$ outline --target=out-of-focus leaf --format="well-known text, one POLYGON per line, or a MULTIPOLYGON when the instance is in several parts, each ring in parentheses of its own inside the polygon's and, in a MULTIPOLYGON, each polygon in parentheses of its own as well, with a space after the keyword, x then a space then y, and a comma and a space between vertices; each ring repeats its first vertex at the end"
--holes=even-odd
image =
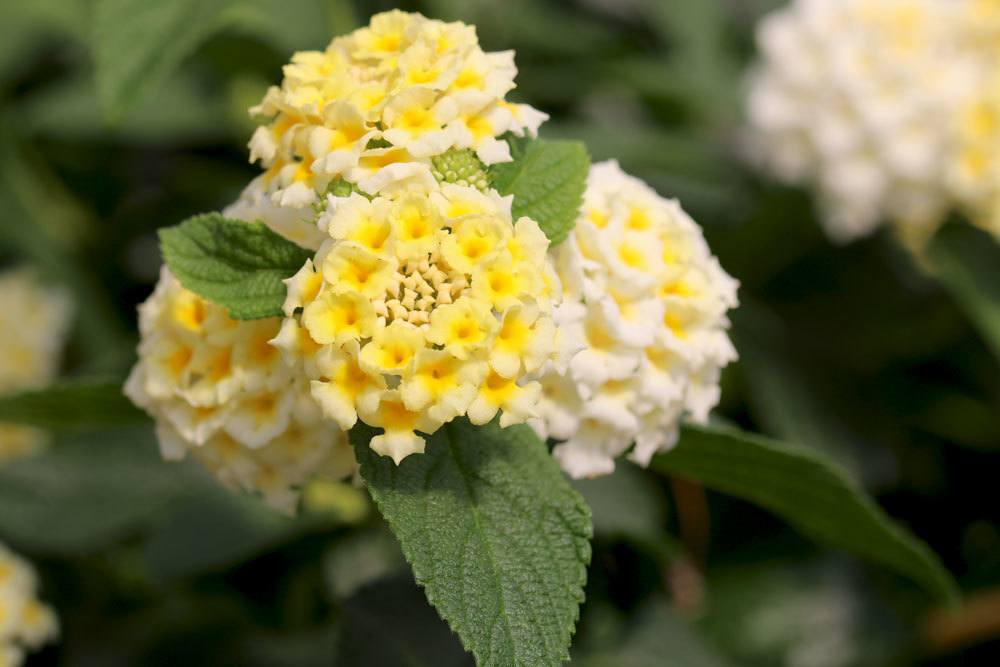
MULTIPOLYGON (((637 123, 612 127, 613 120, 605 124, 594 122, 552 122, 543 126, 547 137, 574 138, 585 143, 594 160, 617 159, 627 171, 640 172, 648 170, 658 170, 680 177, 685 177, 710 185, 723 183, 726 172, 724 157, 715 145, 707 138, 691 132, 672 131, 637 123)), ((672 193, 663 193, 667 196, 676 196, 672 193)))
POLYGON ((47 38, 55 39, 67 36, 83 38, 86 24, 86 3, 82 0, 39 0, 30 2, 7 2, 0 4, 0 80, 12 72, 31 65, 35 60, 29 56, 43 50, 47 38))
POLYGON ((331 656, 336 656, 341 634, 340 626, 330 625, 312 630, 303 630, 282 634, 267 633, 258 631, 246 637, 242 643, 239 654, 235 659, 235 663, 249 667, 271 667, 278 665, 285 667, 330 667, 333 663, 331 656))
POLYGON ((282 51, 322 48, 329 40, 330 16, 321 0, 159 0, 153 3, 142 0, 97 0, 93 9, 94 33, 93 37, 98 93, 107 117, 120 120, 125 110, 149 91, 158 87, 182 61, 215 32, 232 28, 260 36, 282 51))
POLYGON ((658 29, 669 45, 669 59, 658 65, 654 59, 646 68, 641 61, 631 63, 621 70, 633 84, 647 89, 651 86, 675 86, 678 99, 695 106, 706 120, 731 125, 739 118, 742 66, 730 51, 727 30, 728 15, 726 5, 720 0, 694 0, 680 3, 647 2, 651 24, 658 29))
POLYGON ((329 586, 337 599, 343 599, 351 596, 359 589, 374 581, 395 573, 407 572, 408 568, 398 543, 383 523, 379 527, 352 534, 339 541, 329 550, 324 559, 324 572, 329 586))
POLYGON ((286 240, 259 222, 250 223, 227 219, 215 212, 192 217, 179 225, 160 230, 161 248, 166 264, 184 287, 229 310, 231 317, 239 320, 281 316, 287 288, 282 281, 296 273, 310 256, 307 251, 286 240))
POLYGON ((536 221, 553 245, 562 242, 573 228, 580 208, 590 165, 586 147, 579 141, 553 141, 520 139, 513 136, 510 140, 512 162, 494 164, 489 170, 490 183, 501 195, 513 195, 512 214, 515 220, 522 216, 527 216, 536 221))
POLYGON ((822 543, 882 564, 914 580, 942 601, 953 602, 959 597, 955 582, 934 553, 923 543, 886 515, 841 469, 813 451, 777 442, 729 428, 685 426, 678 447, 656 457, 652 465, 659 471, 699 481, 709 487, 753 502, 777 514, 810 537, 822 543))
POLYGON ((935 272, 996 355, 1000 358, 1000 266, 1000 243, 991 235, 970 225, 958 223, 951 223, 943 227, 931 241, 928 251, 935 272))
POLYGON ((457 638, 428 604, 408 574, 377 581, 362 588, 344 603, 341 633, 334 665, 396 665, 410 667, 472 667, 472 657, 464 651, 457 638))
POLYGON ((649 477, 649 473, 626 461, 619 461, 612 474, 589 479, 575 480, 571 483, 581 494, 592 512, 595 535, 613 539, 620 538, 626 539, 643 548, 651 550, 656 557, 667 558, 671 552, 672 545, 667 534, 667 499, 664 493, 649 477))
POLYGON ((847 469, 852 476, 869 482, 865 475, 877 473, 877 466, 862 466, 849 431, 835 417, 817 396, 799 368, 789 362, 787 356, 788 346, 779 323, 767 317, 767 313, 751 304, 744 303, 733 316, 735 336, 747 382, 749 386, 748 398, 758 418, 769 433, 786 441, 800 443, 805 447, 819 450, 847 469))
POLYGON ((4 3, 0 8, 0 24, 22 28, 29 26, 47 29, 80 30, 85 23, 87 6, 85 0, 34 0, 30 2, 16 2, 4 3))
POLYGON ((4 114, 0 119, 0 215, 0 249, 9 250, 32 264, 43 278, 66 286, 72 294, 84 360, 83 367, 92 372, 120 372, 130 356, 131 341, 105 292, 89 271, 85 270, 77 254, 80 245, 94 233, 89 218, 74 201, 56 177, 45 168, 39 157, 27 151, 9 131, 17 122, 16 117, 4 114))
POLYGON ((54 386, 21 392, 16 394, 0 396, 0 421, 24 424, 50 429, 84 429, 108 426, 119 426, 146 422, 149 418, 122 394, 122 386, 120 382, 90 379, 66 380, 54 386))
POLYGON ((909 639, 898 618, 851 563, 842 558, 824 558, 819 560, 791 561, 769 559, 759 564, 738 560, 731 565, 714 568, 709 574, 706 607, 698 622, 698 629, 742 666, 751 667, 794 664, 847 665, 854 667, 875 667, 896 663, 892 659, 909 639))
MULTIPOLYGON (((89 76, 80 76, 60 81, 44 88, 21 102, 19 109, 26 121, 27 128, 37 134, 62 140, 93 140, 110 136, 129 142, 161 142, 180 139, 186 141, 224 137, 233 132, 226 100, 218 91, 200 89, 195 79, 179 74, 169 77, 125 113, 120 122, 112 127, 108 126, 99 104, 93 82, 89 76)), ((246 117, 246 105, 241 114, 246 117)))
POLYGON ((527 426, 500 429, 495 423, 477 428, 463 420, 449 423, 428 438, 426 452, 406 458, 397 466, 391 459, 377 455, 368 445, 376 431, 360 425, 350 431, 363 480, 399 541, 419 583, 430 600, 477 659, 478 665, 556 665, 565 660, 582 599, 590 553, 591 516, 582 499, 570 486, 545 447, 527 426))
POLYGON ((679 617, 664 599, 656 598, 637 612, 634 626, 621 647, 610 653, 585 656, 573 663, 583 667, 722 667, 731 664, 712 649, 699 634, 698 630, 679 617))
POLYGON ((0 534, 5 540, 34 553, 70 555, 100 551, 109 541, 120 538, 151 521, 173 500, 184 494, 204 491, 203 478, 190 464, 163 464, 151 428, 144 426, 61 436, 42 453, 27 459, 12 462, 0 469, 0 534))
POLYGON ((146 559, 153 573, 163 579, 185 577, 222 569, 247 560, 271 548, 312 531, 338 525, 330 516, 310 515, 293 518, 275 512, 257 498, 218 487, 210 489, 174 508, 154 531, 144 547, 146 559))
POLYGON ((580 12, 567 11, 567 7, 559 3, 540 2, 536 0, 507 0, 503 3, 492 0, 428 0, 425 11, 428 15, 445 20, 461 20, 476 25, 486 48, 490 50, 514 48, 522 54, 543 54, 570 59, 591 58, 611 41, 612 35, 600 22, 584 17, 580 12))

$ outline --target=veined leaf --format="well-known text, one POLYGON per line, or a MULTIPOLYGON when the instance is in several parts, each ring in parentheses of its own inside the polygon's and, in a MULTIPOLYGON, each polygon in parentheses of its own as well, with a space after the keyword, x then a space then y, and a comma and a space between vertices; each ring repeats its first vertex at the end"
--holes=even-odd
POLYGON ((943 227, 931 241, 928 251, 936 274, 975 326, 980 334, 996 355, 1000 358, 1000 257, 1000 242, 986 232, 967 224, 953 223, 943 227))
POLYGON ((227 219, 217 212, 196 216, 174 227, 160 230, 161 248, 167 265, 184 287, 229 310, 234 319, 252 319, 280 316, 287 289, 281 281, 297 272, 309 257, 310 253, 273 232, 262 223, 250 223, 227 219))
POLYGON ((527 216, 535 220, 553 245, 562 242, 574 226, 579 212, 590 166, 590 161, 585 145, 576 141, 551 141, 513 138, 509 139, 513 161, 492 165, 489 170, 490 183, 501 195, 514 195, 512 211, 515 220, 521 216, 527 216))
POLYGON ((402 549, 427 597, 482 666, 555 666, 563 663, 578 614, 590 556, 591 516, 581 497, 572 489, 543 445, 526 426, 501 429, 495 424, 475 428, 465 420, 449 423, 428 439, 427 452, 410 456, 399 465, 374 453, 367 445, 376 431, 360 425, 350 433, 363 476, 374 500, 402 545, 402 549))
POLYGON ((954 580, 927 546, 886 515, 842 470, 815 452, 744 433, 731 428, 686 426, 676 448, 654 458, 653 467, 662 472, 700 481, 708 487, 751 501, 777 514, 808 536, 824 544, 849 551, 859 556, 884 565, 912 579, 941 599, 954 602, 958 595, 954 580))
POLYGON ((67 381, 45 388, 26 391, 0 397, 0 421, 28 425, 57 430, 125 425, 145 422, 149 418, 122 394, 121 383, 101 380, 79 379, 67 381))

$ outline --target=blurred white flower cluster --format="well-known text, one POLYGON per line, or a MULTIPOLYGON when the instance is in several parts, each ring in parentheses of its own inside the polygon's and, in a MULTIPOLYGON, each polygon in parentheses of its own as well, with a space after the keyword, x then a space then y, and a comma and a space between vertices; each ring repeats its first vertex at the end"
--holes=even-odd
POLYGON ((665 200, 643 182, 624 173, 613 160, 592 166, 582 210, 572 234, 552 252, 565 295, 557 315, 567 364, 551 364, 542 379, 543 395, 539 408, 540 418, 532 422, 539 435, 561 441, 553 452, 566 471, 575 478, 610 473, 616 457, 635 445, 629 457, 645 466, 654 454, 675 444, 683 415, 702 423, 719 400, 719 370, 737 357, 727 334, 727 310, 737 305, 737 283, 721 269, 708 247, 700 229, 675 200, 665 200))
POLYGON ((16 667, 24 662, 25 652, 37 650, 58 637, 59 630, 58 620, 53 610, 38 599, 37 594, 38 583, 36 573, 29 563, 0 543, 0 664, 4 667, 16 667))
POLYGON ((748 104, 750 158, 787 183, 808 185, 816 189, 822 221, 830 238, 843 242, 868 234, 884 222, 892 223, 903 239, 918 249, 954 207, 964 208, 975 222, 989 227, 996 216, 997 172, 990 160, 982 158, 985 137, 995 135, 997 70, 1000 63, 995 0, 797 0, 763 19, 756 33, 761 61, 751 74, 748 104))
MULTIPOLYGON (((0 274, 0 393, 9 393, 42 387, 51 382, 57 374, 61 352, 70 324, 71 306, 68 296, 58 289, 42 286, 31 272, 23 270, 13 270, 0 274)), ((28 454, 38 449, 45 442, 45 434, 37 429, 16 425, 0 423, 0 463, 28 454)))

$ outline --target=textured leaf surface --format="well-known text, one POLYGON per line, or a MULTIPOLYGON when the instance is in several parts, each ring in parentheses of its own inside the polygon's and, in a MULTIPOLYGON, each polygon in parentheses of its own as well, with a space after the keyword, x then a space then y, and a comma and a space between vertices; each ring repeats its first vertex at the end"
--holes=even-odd
POLYGON ((590 160, 585 145, 576 141, 550 141, 509 138, 513 162, 496 164, 490 167, 490 180, 493 187, 503 195, 514 194, 512 211, 515 220, 521 216, 527 216, 535 220, 553 244, 563 241, 574 226, 581 206, 590 164, 590 160))
POLYGON ((971 321, 998 358, 1000 358, 1000 243, 991 235, 968 224, 952 223, 943 227, 931 242, 929 252, 936 274, 971 321))
POLYGON ((281 281, 297 272, 311 255, 307 251, 277 235, 261 223, 250 223, 227 219, 216 212, 193 217, 177 226, 160 230, 161 248, 167 265, 184 287, 229 310, 234 319, 251 319, 280 316, 287 289, 281 281))
POLYGON ((377 505, 402 545, 403 551, 427 597, 482 666, 531 666, 560 665, 565 658, 583 594, 590 553, 591 516, 582 499, 569 485, 544 446, 526 426, 501 429, 494 424, 477 428, 463 420, 448 424, 428 439, 427 453, 410 456, 399 465, 374 453, 367 445, 375 431, 361 425, 352 430, 351 437, 364 479, 377 505))
POLYGON ((215 32, 229 28, 235 28, 260 36, 282 51, 322 47, 328 38, 330 15, 322 3, 314 0, 157 0, 96 0, 93 9, 93 44, 98 93, 107 117, 119 119, 126 109, 160 84, 186 57, 215 32))
POLYGON ((66 382, 50 387, 0 397, 0 421, 24 424, 51 429, 68 429, 123 425, 146 422, 148 418, 142 411, 132 405, 122 393, 120 382, 81 379, 66 382))
POLYGON ((861 557, 883 564, 912 579, 943 600, 954 601, 958 595, 954 581, 928 547, 890 518, 839 468, 813 451, 780 443, 729 428, 686 426, 676 448, 655 458, 652 464, 658 471, 700 481, 709 487, 753 502, 777 514, 808 536, 830 546, 847 550, 861 557))

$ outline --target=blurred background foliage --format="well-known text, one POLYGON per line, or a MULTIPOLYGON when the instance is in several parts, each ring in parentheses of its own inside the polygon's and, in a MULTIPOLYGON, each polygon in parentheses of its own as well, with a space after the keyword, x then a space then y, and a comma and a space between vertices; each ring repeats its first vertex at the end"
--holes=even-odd
MULTIPOLYGON (((70 287, 76 302, 76 323, 63 374, 123 377, 134 357, 136 305, 148 295, 160 269, 155 229, 228 204, 258 170, 247 163, 248 107, 259 99, 293 51, 318 47, 392 6, 474 23, 487 50, 517 49, 519 98, 552 114, 542 134, 586 140, 594 160, 612 158, 682 204, 700 222, 723 266, 743 284, 732 330, 742 359, 725 374, 721 416, 743 427, 816 448, 838 460, 895 516, 928 541, 963 585, 969 603, 955 614, 944 613, 901 578, 811 545, 780 521, 748 504, 623 464, 613 476, 578 484, 594 510, 596 537, 588 594, 574 646, 574 665, 645 666, 787 665, 793 667, 997 664, 1000 654, 1000 544, 996 476, 1000 436, 999 301, 962 295, 962 281, 997 269, 995 245, 973 239, 976 256, 945 289, 884 233, 842 248, 822 237, 808 195, 764 181, 739 165, 739 131, 744 71, 753 56, 753 23, 779 0, 434 0, 402 2, 327 0, 34 0, 0 3, 0 262, 32 265, 44 279, 70 287)), ((32 658, 32 664, 104 665, 467 665, 470 660, 412 582, 395 542, 361 490, 318 482, 307 491, 301 518, 274 516, 254 500, 222 492, 193 466, 161 464, 150 427, 62 433, 44 455, 0 469, 0 537, 39 564, 46 597, 61 613, 64 640, 32 658)))

